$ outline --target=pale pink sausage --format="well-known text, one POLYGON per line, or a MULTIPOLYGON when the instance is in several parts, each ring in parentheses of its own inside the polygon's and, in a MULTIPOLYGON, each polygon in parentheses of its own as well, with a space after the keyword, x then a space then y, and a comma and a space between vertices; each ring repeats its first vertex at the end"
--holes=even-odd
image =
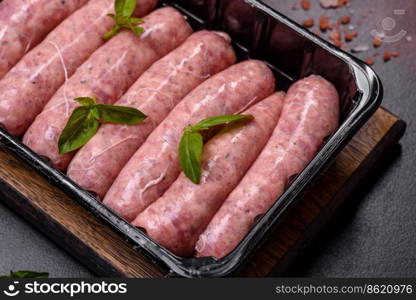
POLYGON ((11 69, 24 54, 39 43, 46 35, 50 31, 63 20, 80 7, 85 4, 88 0, 68 0, 62 1, 58 0, 54 1, 48 0, 3 0, 0 4, 0 78, 11 69))
POLYGON ((274 78, 272 72, 263 62, 251 60, 233 66, 207 80, 186 96, 172 111, 168 116, 149 136, 145 143, 141 146, 124 167, 107 193, 103 202, 114 211, 130 222, 145 208, 161 196, 166 189, 170 186, 180 173, 177 150, 180 138, 184 127, 209 117, 240 112, 250 105, 270 95, 274 90, 274 78))
POLYGON ((246 125, 242 122, 225 128, 220 133, 210 140, 204 148, 202 159, 202 175, 200 184, 195 184, 182 173, 161 198, 145 209, 132 223, 135 226, 143 228, 150 237, 178 256, 188 256, 192 254, 198 237, 206 227, 213 216, 227 196, 238 183, 263 148, 273 131, 279 118, 284 99, 284 92, 279 92, 269 97, 248 109, 243 113, 254 115, 254 120, 246 125))
MULTIPOLYGON (((66 19, 49 34, 42 42, 23 57, 0 81, 0 121, 12 135, 20 135, 24 132, 36 116, 60 86, 64 83, 66 76, 71 76, 80 65, 100 46, 105 42, 102 37, 115 23, 107 14, 114 10, 114 0, 94 0, 89 2, 66 19)), ((145 9, 151 8, 150 4, 156 5, 157 0, 141 0, 138 9, 141 14, 146 13, 145 9)))
POLYGON ((145 121, 135 126, 112 124, 103 124, 97 133, 75 156, 69 165, 67 175, 85 189, 93 191, 101 197, 103 197, 122 168, 151 132, 167 115, 182 98, 198 85, 209 77, 231 65, 235 62, 235 55, 230 43, 230 39, 226 34, 206 31, 199 31, 191 36, 179 47, 157 62, 143 74, 120 100, 115 105, 130 106, 135 107, 147 115, 148 117, 145 121))
POLYGON ((107 43, 96 51, 57 92, 51 99, 29 128, 23 138, 25 144, 40 155, 48 158, 55 167, 65 170, 74 154, 70 153, 63 155, 58 154, 58 139, 72 112, 80 104, 71 100, 77 97, 96 97, 98 102, 109 104, 114 103, 152 63, 179 45, 192 33, 192 29, 179 12, 169 6, 155 11, 144 18, 144 33, 139 37, 129 31, 124 31, 115 36, 107 43))
POLYGON ((227 198, 204 232, 199 238, 196 247, 197 255, 202 257, 209 256, 220 258, 231 252, 246 235, 255 222, 256 217, 266 213, 284 191, 291 177, 301 172, 314 157, 322 145, 325 138, 334 132, 338 128, 339 114, 339 96, 333 85, 321 77, 311 76, 297 82, 291 86, 287 94, 281 117, 273 134, 266 146, 242 180, 227 198))

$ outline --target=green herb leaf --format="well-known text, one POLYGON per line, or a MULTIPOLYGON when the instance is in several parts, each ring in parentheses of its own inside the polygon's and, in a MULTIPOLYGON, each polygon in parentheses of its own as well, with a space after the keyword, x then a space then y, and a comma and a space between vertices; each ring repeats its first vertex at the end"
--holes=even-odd
POLYGON ((197 132, 190 130, 185 130, 180 142, 179 147, 179 161, 181 168, 187 177, 194 183, 199 184, 201 175, 201 160, 203 144, 203 139, 201 134, 197 132))
POLYGON ((8 275, 0 276, 0 278, 47 278, 49 277, 49 273, 43 272, 23 271, 15 271, 17 272, 10 271, 10 275, 8 275))
POLYGON ((103 39, 106 40, 108 40, 117 34, 121 28, 118 24, 117 24, 113 26, 110 31, 109 31, 103 35, 103 39))
POLYGON ((73 100, 79 103, 84 106, 91 106, 96 104, 96 100, 95 98, 87 97, 78 97, 73 100))
POLYGON ((99 125, 99 121, 94 115, 89 107, 82 106, 75 109, 72 114, 66 126, 61 134, 58 142, 59 154, 65 154, 73 151, 83 146, 94 136, 98 129, 99 125))
POLYGON ((124 27, 129 26, 131 22, 130 21, 129 19, 123 16, 116 16, 116 23, 121 26, 124 27))
POLYGON ((100 112, 97 106, 99 105, 93 105, 95 106, 91 106, 90 109, 90 113, 92 117, 98 120, 100 120, 100 112))
POLYGON ((103 35, 104 40, 108 40, 119 32, 121 28, 125 28, 129 29, 135 33, 136 35, 140 35, 144 30, 143 28, 137 25, 145 22, 141 18, 132 17, 133 13, 135 12, 137 3, 135 2, 138 0, 115 0, 115 14, 107 14, 114 20, 116 24, 112 27, 110 31, 103 35))
POLYGON ((192 129, 196 131, 207 130, 215 126, 224 124, 244 119, 253 119, 253 115, 221 115, 223 116, 219 116, 207 118, 201 121, 192 127, 192 129))
POLYGON ((97 104, 96 107, 99 112, 99 115, 101 120, 113 123, 133 125, 141 122, 148 117, 140 111, 132 107, 116 106, 111 105, 97 104))
POLYGON ((117 15, 121 15, 127 18, 131 17, 134 12, 136 8, 136 0, 116 0, 115 3, 115 11, 117 15))
POLYGON ((199 131, 209 130, 211 128, 215 126, 229 123, 244 119, 249 120, 253 119, 253 115, 224 115, 220 116, 212 117, 204 119, 193 126, 189 126, 185 127, 184 132, 179 145, 179 160, 180 166, 185 175, 194 183, 199 184, 201 175, 201 161, 203 146, 203 137, 199 131))
POLYGON ((131 17, 130 20, 132 23, 137 25, 138 24, 143 24, 144 22, 142 19, 134 17, 131 17))
POLYGON ((80 97, 73 100, 83 105, 74 110, 59 138, 58 145, 60 155, 61 154, 65 154, 75 150, 83 146, 94 136, 97 131, 101 121, 105 121, 113 123, 132 125, 140 123, 147 118, 147 116, 135 108, 131 107, 117 106, 101 104, 97 104, 95 98, 85 97, 80 97))
POLYGON ((132 31, 138 36, 142 34, 144 30, 142 27, 133 25, 131 25, 129 26, 132 31))

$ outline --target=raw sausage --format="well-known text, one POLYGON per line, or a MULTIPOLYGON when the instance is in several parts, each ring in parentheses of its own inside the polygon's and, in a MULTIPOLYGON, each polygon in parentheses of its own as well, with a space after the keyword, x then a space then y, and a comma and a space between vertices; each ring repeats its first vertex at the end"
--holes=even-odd
MULTIPOLYGON (((42 42, 23 57, 0 81, 0 121, 11 134, 20 135, 24 132, 36 116, 40 113, 44 106, 66 79, 74 73, 77 67, 81 64, 100 46, 104 43, 102 36, 113 26, 114 22, 107 14, 113 11, 114 0, 95 0, 89 2, 66 19, 47 36, 42 42)), ((138 8, 141 15, 145 13, 145 9, 151 8, 150 4, 156 4, 157 0, 141 0, 138 8)))
POLYGON ((338 126, 339 114, 339 99, 337 91, 331 83, 318 76, 311 76, 295 83, 288 91, 281 117, 273 134, 266 146, 253 165, 233 192, 229 195, 204 232, 199 238, 196 246, 197 256, 210 256, 221 258, 231 252, 246 235, 255 222, 257 216, 264 214, 276 201, 283 192, 288 184, 291 177, 301 172, 314 157, 323 143, 324 138, 334 132, 338 126))
POLYGON ((85 4, 88 0, 55 1, 47 0, 3 0, 0 4, 0 78, 11 69, 25 53, 39 43, 46 35, 51 30, 63 20, 80 7, 85 4))
POLYGON ((202 170, 201 183, 197 185, 192 182, 182 173, 161 198, 145 209, 132 223, 135 226, 143 228, 150 237, 178 256, 188 256, 192 254, 198 237, 206 227, 213 216, 227 196, 235 187, 263 148, 273 131, 279 118, 283 103, 284 95, 282 91, 269 97, 248 109, 243 113, 254 115, 254 120, 247 124, 234 124, 225 128, 217 135, 208 142, 204 149, 202 160, 202 170))
POLYGON ((207 80, 186 96, 172 111, 168 116, 151 134, 145 142, 132 157, 120 173, 104 198, 104 203, 113 210, 128 221, 132 221, 143 209, 160 197, 179 175, 180 171, 177 152, 179 141, 185 126, 195 123, 205 118, 220 115, 236 113, 242 111, 250 105, 270 95, 274 90, 274 78, 270 69, 260 61, 250 60, 233 66, 207 80))
POLYGON ((152 63, 179 45, 192 33, 192 29, 179 12, 169 6, 155 11, 146 17, 143 25, 144 33, 139 37, 129 31, 124 31, 115 36, 107 43, 96 51, 57 92, 51 99, 29 128, 24 136, 23 141, 26 145, 39 154, 48 158, 54 166, 62 170, 66 169, 74 153, 63 155, 58 154, 58 139, 71 113, 79 104, 71 99, 78 97, 96 97, 98 102, 109 104, 114 103, 152 63))
POLYGON ((179 47, 156 63, 139 78, 129 90, 115 105, 132 106, 145 113, 148 117, 145 121, 135 126, 112 124, 103 124, 97 133, 76 155, 69 165, 67 175, 85 189, 93 191, 102 198, 122 168, 151 132, 167 115, 181 99, 204 80, 229 66, 235 62, 235 55, 230 43, 230 39, 226 34, 206 31, 199 31, 191 36, 179 47))

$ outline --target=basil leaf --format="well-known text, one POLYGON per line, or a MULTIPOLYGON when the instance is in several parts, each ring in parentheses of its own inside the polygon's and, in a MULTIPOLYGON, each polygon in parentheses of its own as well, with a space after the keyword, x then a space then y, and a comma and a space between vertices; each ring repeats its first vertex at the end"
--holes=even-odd
POLYGON ((103 38, 104 40, 108 40, 114 36, 118 33, 121 27, 117 24, 113 26, 110 31, 109 31, 103 35, 103 38))
POLYGON ((79 103, 84 106, 91 106, 95 104, 96 104, 96 100, 95 98, 85 97, 78 97, 73 100, 79 103))
POLYGON ((181 139, 179 146, 179 161, 181 168, 186 176, 194 183, 199 184, 201 175, 201 160, 203 144, 203 139, 200 133, 185 129, 185 131, 181 139))
POLYGON ((23 271, 18 271, 14 272, 10 271, 10 275, 0 276, 0 278, 47 278, 49 277, 49 273, 43 272, 23 271))
POLYGON ((127 26, 131 23, 129 18, 127 18, 121 15, 117 15, 116 18, 116 23, 121 26, 124 27, 127 25, 127 26))
POLYGON ((123 11, 124 4, 125 0, 115 0, 114 7, 114 8, 116 15, 122 15, 123 11))
POLYGON ((138 36, 142 34, 144 30, 142 27, 138 26, 130 25, 130 29, 138 36))
POLYGON ((131 17, 130 20, 132 24, 142 24, 145 22, 140 18, 131 17))
POLYGON ((116 20, 116 16, 117 15, 113 14, 110 13, 106 15, 109 17, 111 17, 115 22, 116 20))
POLYGON ((115 14, 106 14, 110 17, 117 23, 111 28, 111 30, 104 34, 103 37, 106 40, 108 40, 119 32, 122 27, 132 30, 136 35, 140 35, 144 30, 143 28, 136 25, 144 23, 143 19, 132 17, 136 9, 137 4, 136 1, 138 0, 115 0, 115 14))
POLYGON ((59 154, 65 154, 75 150, 81 147, 89 141, 94 135, 97 131, 99 126, 99 120, 91 113, 91 109, 87 107, 82 106, 75 109, 72 114, 66 126, 62 132, 59 138, 58 145, 59 150, 59 154))
POLYGON ((210 129, 212 127, 243 119, 251 119, 254 117, 251 115, 221 115, 223 116, 219 116, 207 118, 201 121, 192 127, 193 130, 197 131, 210 129))
POLYGON ((117 15, 120 15, 125 17, 128 18, 132 16, 136 8, 136 0, 116 0, 115 3, 115 11, 117 15))
POLYGON ((97 109, 97 105, 92 106, 90 107, 90 111, 91 117, 96 118, 94 119, 100 120, 100 113, 98 107, 97 109))
POLYGON ((184 133, 179 144, 179 161, 181 169, 192 182, 199 184, 201 175, 201 161, 203 145, 203 136, 199 131, 209 130, 211 128, 220 125, 245 119, 249 120, 253 119, 253 115, 224 115, 220 116, 212 117, 204 119, 193 126, 188 126, 184 129, 184 133))
POLYGON ((99 112, 99 115, 101 120, 113 123, 133 125, 141 122, 147 118, 147 116, 138 110, 132 107, 116 106, 110 105, 98 104, 95 106, 99 112))

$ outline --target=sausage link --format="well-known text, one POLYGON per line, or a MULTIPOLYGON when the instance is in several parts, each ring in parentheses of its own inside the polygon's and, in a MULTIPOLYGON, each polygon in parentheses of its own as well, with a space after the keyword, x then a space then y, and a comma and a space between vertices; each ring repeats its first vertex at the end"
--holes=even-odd
POLYGON ((192 254, 198 237, 206 227, 213 216, 227 196, 238 183, 263 148, 273 131, 279 118, 283 103, 284 95, 282 91, 269 97, 248 109, 243 113, 254 115, 254 120, 246 125, 238 124, 227 127, 209 141, 205 147, 202 159, 202 170, 201 183, 197 185, 192 182, 182 173, 161 198, 145 209, 133 222, 134 226, 144 228, 148 235, 167 249, 180 256, 188 256, 192 254))
POLYGON ((179 12, 169 6, 155 11, 144 18, 144 33, 139 37, 129 31, 124 31, 115 36, 107 43, 96 51, 57 92, 51 99, 29 128, 23 138, 25 144, 40 155, 47 157, 55 167, 64 171, 75 153, 70 153, 63 155, 58 154, 58 139, 73 110, 81 104, 71 100, 77 97, 96 97, 98 102, 112 105, 151 64, 179 45, 192 33, 192 29, 179 12))
POLYGON ((203 257, 210 256, 220 258, 230 253, 247 234, 259 216, 265 213, 273 205, 289 183, 291 177, 300 173, 314 157, 322 145, 325 138, 337 129, 339 117, 339 96, 333 85, 321 77, 311 76, 295 83, 288 91, 281 117, 273 134, 266 146, 240 183, 228 197, 199 239, 196 246, 197 256, 203 257))
POLYGON ((46 0, 3 0, 0 4, 0 79, 10 70, 24 54, 39 43, 46 35, 50 31, 73 12, 85 4, 89 0, 56 1, 46 0))
POLYGON ((94 191, 98 196, 103 197, 122 168, 151 132, 167 115, 182 98, 198 85, 209 77, 231 65, 235 62, 235 55, 230 43, 230 39, 226 34, 206 31, 199 31, 191 36, 179 47, 156 63, 143 74, 120 100, 115 104, 118 105, 135 107, 147 115, 147 119, 138 125, 132 126, 116 124, 103 124, 97 133, 76 155, 69 165, 67 175, 85 189, 94 191))
POLYGON ((260 61, 250 60, 233 66, 207 80, 186 96, 172 111, 168 116, 149 136, 145 142, 132 157, 118 176, 104 198, 104 203, 125 219, 131 221, 145 208, 161 196, 166 189, 170 186, 180 173, 177 149, 184 127, 197 122, 207 117, 240 112, 250 105, 270 95, 274 90, 274 78, 270 69, 260 61))
MULTIPOLYGON (((0 93, 2 97, 0 101, 0 121, 11 134, 21 135, 41 111, 47 102, 64 82, 66 78, 74 73, 77 67, 83 63, 96 49, 104 43, 102 36, 113 26, 114 22, 107 14, 113 11, 114 0, 95 0, 89 2, 65 20, 48 35, 42 42, 23 57, 0 81, 0 93)), ((144 12, 142 7, 149 7, 146 3, 150 2, 156 4, 157 0, 144 0, 139 2, 140 12, 144 12)))

